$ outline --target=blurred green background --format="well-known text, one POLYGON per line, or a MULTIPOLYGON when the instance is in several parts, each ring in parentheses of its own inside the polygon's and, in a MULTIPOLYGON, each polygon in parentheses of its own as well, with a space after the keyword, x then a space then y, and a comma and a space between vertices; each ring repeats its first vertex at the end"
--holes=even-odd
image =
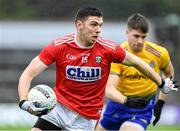
MULTIPOLYGON (((125 34, 126 22, 127 17, 133 13, 138 12, 149 18, 151 26, 151 28, 148 39, 153 42, 156 42, 168 49, 175 69, 175 77, 178 81, 180 77, 180 0, 111 0, 0 0, 0 86, 0 109, 2 112, 0 115, 0 130, 11 129, 23 130, 28 129, 32 126, 36 118, 22 111, 17 107, 18 99, 17 86, 20 75, 32 58, 39 53, 40 49, 56 38, 61 37, 68 33, 75 33, 74 21, 74 17, 79 7, 89 5, 96 6, 103 10, 104 18, 104 22, 102 36, 119 43, 123 42, 126 38, 125 34)), ((159 126, 154 127, 150 126, 148 130, 180 130, 180 111, 179 92, 175 92, 170 94, 163 111, 163 116, 159 123, 159 126)), ((43 73, 33 81, 32 85, 43 83, 53 87, 55 79, 54 66, 51 66, 49 70, 43 73)))

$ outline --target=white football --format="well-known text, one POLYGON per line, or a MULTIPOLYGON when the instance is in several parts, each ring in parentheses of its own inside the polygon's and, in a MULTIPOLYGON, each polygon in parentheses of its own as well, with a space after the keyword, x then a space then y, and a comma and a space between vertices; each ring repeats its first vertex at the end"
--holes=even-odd
POLYGON ((28 94, 28 100, 36 101, 40 104, 37 106, 42 107, 47 107, 47 109, 52 110, 55 106, 57 102, 57 99, 55 94, 52 88, 46 85, 42 84, 38 85, 37 85, 30 89, 29 93, 28 94))

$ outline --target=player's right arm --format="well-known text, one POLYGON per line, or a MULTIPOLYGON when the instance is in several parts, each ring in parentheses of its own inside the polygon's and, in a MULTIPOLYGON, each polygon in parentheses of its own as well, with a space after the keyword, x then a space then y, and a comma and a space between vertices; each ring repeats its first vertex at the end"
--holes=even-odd
POLYGON ((141 105, 142 106, 146 105, 147 101, 146 100, 139 97, 135 98, 136 97, 131 97, 125 96, 116 88, 118 87, 119 75, 114 73, 111 73, 109 76, 105 91, 106 95, 106 97, 118 103, 123 104, 128 107, 133 108, 137 107, 137 105, 141 105))
POLYGON ((125 96, 117 89, 118 85, 119 78, 120 78, 118 74, 113 73, 112 72, 109 76, 105 91, 107 98, 108 98, 118 103, 126 105, 127 107, 131 107, 132 108, 137 107, 137 105, 144 105, 148 102, 147 101, 141 98, 136 97, 138 98, 133 97, 135 98, 133 98, 125 96))
POLYGON ((39 56, 38 56, 34 58, 27 67, 24 71, 20 77, 19 81, 18 88, 19 97, 20 101, 23 100, 27 100, 27 96, 30 86, 31 82, 33 79, 35 77, 40 74, 43 70, 47 68, 48 66, 43 63, 39 58, 39 56))
POLYGON ((119 75, 115 74, 110 74, 108 80, 105 90, 106 96, 112 100, 117 102, 120 103, 125 103, 125 102, 127 98, 127 97, 122 94, 122 93, 117 90, 119 78, 119 75))
POLYGON ((47 64, 46 66, 39 58, 39 56, 38 56, 33 59, 24 71, 20 77, 19 81, 18 90, 20 102, 19 101, 19 106, 21 109, 26 111, 33 115, 40 116, 48 113, 48 109, 45 108, 47 107, 38 107, 38 102, 36 101, 29 101, 27 100, 27 96, 31 83, 31 82, 33 79, 35 77, 40 74, 43 70, 47 68, 47 64))

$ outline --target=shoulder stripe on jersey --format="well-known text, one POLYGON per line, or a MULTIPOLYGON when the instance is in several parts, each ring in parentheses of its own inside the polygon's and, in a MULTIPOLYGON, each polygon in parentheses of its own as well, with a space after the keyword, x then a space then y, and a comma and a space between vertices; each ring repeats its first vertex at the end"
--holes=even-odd
POLYGON ((55 40, 54 39, 54 43, 57 43, 63 40, 68 40, 66 39, 74 38, 74 35, 70 34, 72 35, 68 35, 55 40))
POLYGON ((99 43, 108 47, 114 50, 116 50, 116 44, 112 42, 106 41, 102 41, 102 39, 100 40, 101 39, 97 39, 97 43, 98 41, 99 43))
POLYGON ((74 39, 69 39, 71 40, 65 40, 60 42, 54 45, 56 46, 60 45, 64 43, 68 43, 75 42, 74 39))
POLYGON ((148 45, 146 46, 146 50, 155 55, 158 57, 162 56, 161 55, 161 52, 160 52, 154 48, 148 45))
POLYGON ((97 40, 97 43, 98 41, 100 45, 101 44, 105 46, 114 50, 117 48, 111 46, 106 43, 100 42, 102 41, 97 40))
POLYGON ((114 42, 104 39, 101 37, 99 37, 98 40, 107 44, 111 46, 116 47, 116 44, 114 42))
POLYGON ((72 35, 70 36, 66 36, 62 38, 55 41, 54 40, 55 46, 57 46, 63 43, 68 43, 76 41, 74 40, 74 36, 72 35))
POLYGON ((61 41, 55 44, 55 46, 57 46, 63 43, 68 43, 75 42, 74 39, 69 39, 67 40, 61 41))

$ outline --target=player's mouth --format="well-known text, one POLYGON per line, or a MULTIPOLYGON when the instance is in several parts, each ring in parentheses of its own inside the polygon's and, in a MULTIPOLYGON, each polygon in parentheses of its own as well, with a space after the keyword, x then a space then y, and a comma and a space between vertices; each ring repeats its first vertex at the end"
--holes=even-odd
POLYGON ((142 46, 142 44, 141 43, 137 43, 133 45, 135 48, 141 48, 142 46))
POLYGON ((93 39, 96 40, 98 36, 92 36, 93 39))

